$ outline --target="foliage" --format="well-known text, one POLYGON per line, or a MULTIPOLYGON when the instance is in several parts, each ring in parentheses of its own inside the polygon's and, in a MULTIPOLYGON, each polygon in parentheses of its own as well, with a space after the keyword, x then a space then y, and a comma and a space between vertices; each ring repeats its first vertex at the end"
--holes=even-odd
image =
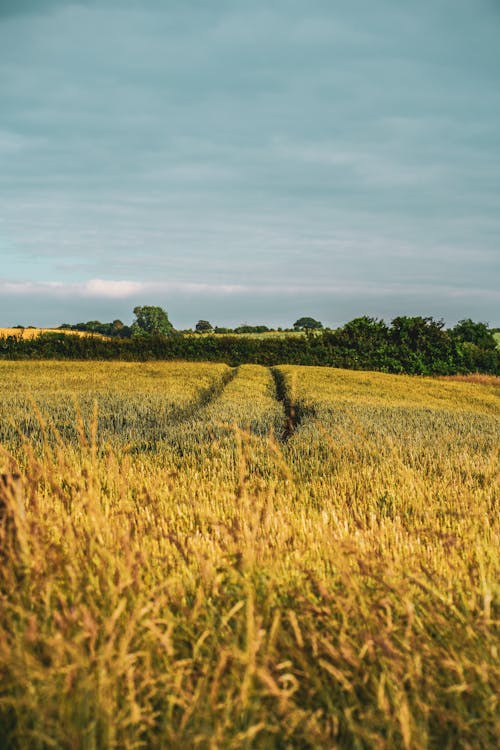
POLYGON ((255 325, 243 324, 234 329, 234 333, 239 334, 255 334, 266 333, 271 330, 265 325, 255 325))
POLYGON ((133 311, 136 317, 131 329, 133 337, 150 336, 157 336, 162 335, 167 336, 173 332, 174 328, 168 317, 168 315, 163 308, 156 306, 136 306, 133 311))
POLYGON ((70 363, 0 362, 0 500, 2 505, 0 587, 0 747, 10 748, 124 748, 224 748, 262 750, 340 748, 492 750, 498 746, 500 677, 498 643, 500 614, 498 541, 500 530, 495 491, 498 468, 498 389, 495 385, 306 367, 277 367, 274 376, 283 387, 278 401, 269 369, 251 365, 232 370, 223 365, 176 363, 70 363), (279 430, 287 416, 291 430, 279 430))
POLYGON ((97 320, 79 323, 72 325, 66 323, 59 326, 59 330, 70 330, 93 333, 97 333, 104 336, 116 336, 124 338, 130 337, 131 333, 131 329, 129 326, 125 326, 121 320, 117 319, 110 323, 103 323, 97 320))
POLYGON ((453 342, 444 330, 444 324, 442 320, 436 321, 431 317, 415 317, 399 316, 392 321, 389 333, 391 342, 395 344, 402 366, 402 371, 412 374, 447 374, 453 365, 456 349, 453 342))
POLYGON ((490 329, 486 323, 473 321, 469 319, 460 320, 450 331, 451 336, 456 340, 462 342, 472 343, 480 349, 487 350, 494 350, 496 347, 496 342, 494 332, 490 329))
POLYGON ((0 359, 40 358, 71 359, 179 360, 223 362, 232 366, 248 363, 272 366, 284 363, 340 367, 352 369, 427 375, 451 375, 459 373, 477 372, 500 374, 500 351, 496 349, 483 349, 472 343, 458 341, 443 326, 442 321, 436 321, 429 317, 397 317, 390 324, 365 316, 352 321, 334 331, 328 330, 317 332, 259 336, 251 334, 184 335, 171 331, 169 336, 159 335, 135 336, 130 339, 116 337, 106 340, 95 336, 77 337, 67 333, 46 333, 35 338, 12 335, 0 339, 0 359))
POLYGON ((199 320, 196 325, 195 328, 196 332, 201 333, 209 333, 213 331, 213 327, 211 323, 209 321, 205 320, 199 320))
POLYGON ((323 328, 323 324, 311 317, 300 317, 293 325, 294 330, 318 330, 323 328))

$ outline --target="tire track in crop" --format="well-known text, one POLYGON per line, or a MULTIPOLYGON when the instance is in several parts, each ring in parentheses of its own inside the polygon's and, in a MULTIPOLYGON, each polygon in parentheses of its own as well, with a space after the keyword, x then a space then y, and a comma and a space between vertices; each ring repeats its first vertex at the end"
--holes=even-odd
POLYGON ((150 425, 151 433, 143 439, 137 440, 129 450, 133 453, 140 453, 156 451, 159 445, 165 442, 170 444, 183 443, 179 439, 179 427, 182 431, 186 425, 200 420, 203 413, 212 403, 219 399, 228 385, 237 375, 238 367, 229 368, 220 378, 201 390, 195 398, 183 406, 176 406, 169 411, 166 420, 161 424, 150 425))
POLYGON ((223 374, 221 378, 213 383, 209 386, 201 390, 196 399, 184 406, 176 408, 172 411, 172 418, 177 423, 189 420, 194 417, 213 402, 220 398, 229 383, 236 377, 239 367, 233 367, 223 374))
POLYGON ((300 402, 296 402, 293 396, 290 392, 284 373, 276 367, 269 368, 275 384, 276 394, 276 398, 282 405, 284 413, 284 419, 281 437, 282 442, 287 442, 294 434, 302 423, 306 418, 315 416, 315 410, 311 407, 304 407, 300 402))
POLYGON ((284 413, 284 419, 281 437, 283 441, 288 441, 295 431, 297 427, 295 406, 290 399, 284 375, 281 371, 271 366, 270 371, 274 381, 276 393, 276 399, 281 403, 284 413))

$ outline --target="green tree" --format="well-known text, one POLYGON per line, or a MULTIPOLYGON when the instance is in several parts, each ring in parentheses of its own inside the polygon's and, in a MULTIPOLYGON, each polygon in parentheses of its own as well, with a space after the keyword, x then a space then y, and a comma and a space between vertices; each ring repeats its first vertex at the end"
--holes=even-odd
POLYGON ((399 316, 392 320, 389 335, 392 342, 397 346, 399 358, 405 372, 412 374, 449 374, 453 369, 457 354, 457 346, 444 327, 444 320, 436 320, 431 317, 413 316, 399 316))
POLYGON ((490 329, 486 323, 480 322, 475 322, 469 318, 461 320, 450 330, 450 335, 457 341, 471 343, 482 349, 493 350, 496 348, 496 342, 494 332, 490 329))
POLYGON ((294 330, 319 330, 323 328, 323 324, 311 317, 300 317, 293 325, 294 330))
POLYGON ((266 325, 253 325, 243 324, 234 329, 234 332, 239 334, 244 333, 264 333, 270 330, 266 325))
POLYGON ((196 332, 201 333, 209 333, 213 331, 213 327, 209 321, 205 320, 199 320, 196 325, 195 328, 196 332))
POLYGON ((133 311, 136 318, 132 325, 132 334, 134 337, 143 336, 162 335, 167 336, 171 334, 174 330, 173 326, 168 317, 167 312, 158 306, 136 306, 133 311))

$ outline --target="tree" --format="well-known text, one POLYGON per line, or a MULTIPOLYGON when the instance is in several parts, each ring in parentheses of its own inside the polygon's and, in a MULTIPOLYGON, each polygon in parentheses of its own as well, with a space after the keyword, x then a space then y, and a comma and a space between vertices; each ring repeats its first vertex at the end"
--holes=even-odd
POLYGON ((238 334, 245 333, 255 334, 268 332, 270 329, 265 325, 256 325, 242 324, 234 329, 234 332, 238 334))
POLYGON ((143 336, 161 335, 168 336, 174 331, 173 325, 169 320, 167 312, 160 307, 156 306, 136 306, 133 311, 136 318, 132 325, 132 334, 134 337, 143 336))
POLYGON ((195 328, 196 332, 201 333, 209 333, 213 331, 213 327, 209 321, 205 320, 199 320, 196 325, 195 328))
POLYGON ((457 355, 457 345, 445 330, 443 320, 435 320, 431 317, 420 317, 399 316, 392 320, 389 335, 391 340, 396 346, 398 350, 398 356, 403 366, 404 371, 410 374, 449 374, 457 355))
POLYGON ((302 317, 293 324, 294 330, 319 330, 323 328, 323 324, 319 321, 316 320, 311 317, 302 317))
POLYGON ((121 320, 115 319, 109 326, 109 335, 112 336, 122 338, 130 338, 132 334, 132 330, 130 326, 125 325, 121 320))
POLYGON ((323 336, 323 341, 334 349, 336 356, 341 358, 342 366, 353 367, 361 369, 379 369, 385 371, 398 371, 397 357, 395 357, 394 348, 389 339, 389 332, 385 321, 367 316, 362 316, 352 320, 334 331, 324 331, 323 336))
POLYGON ((72 327, 76 330, 87 332, 99 332, 99 328, 103 325, 100 320, 93 320, 86 322, 81 322, 76 324, 72 327))
POLYGON ((496 349, 496 342, 494 332, 490 329, 486 323, 473 321, 469 319, 460 320, 450 331, 451 336, 457 341, 471 343, 482 349, 491 350, 496 349))
MULTIPOLYGON (((347 323, 333 334, 333 338, 338 344, 355 349, 367 356, 371 357, 375 354, 379 354, 387 348, 388 340, 388 328, 384 321, 367 316, 363 316, 354 319, 347 323)), ((324 335, 328 336, 328 332, 324 335)))

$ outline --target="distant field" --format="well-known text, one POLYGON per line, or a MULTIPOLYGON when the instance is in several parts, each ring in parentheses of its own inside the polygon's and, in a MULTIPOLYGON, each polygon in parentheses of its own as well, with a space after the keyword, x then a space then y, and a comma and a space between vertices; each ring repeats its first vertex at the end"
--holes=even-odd
POLYGON ((36 338, 38 335, 48 333, 56 333, 71 334, 79 336, 97 336, 102 337, 101 334, 73 330, 63 329, 37 328, 0 328, 0 338, 5 337, 14 336, 26 339, 36 338))
POLYGON ((498 332, 494 334, 495 339, 497 343, 497 347, 499 347, 500 349, 500 332, 498 332))
MULTIPOLYGON (((55 328, 56 329, 44 328, 5 328, 0 328, 0 337, 13 336, 19 336, 23 338, 32 338, 43 333, 57 333, 72 334, 82 336, 100 336, 102 335, 90 332, 55 328)), ((220 336, 227 336, 232 335, 246 337, 267 337, 282 338, 286 336, 300 337, 305 335, 303 331, 288 331, 286 332, 274 331, 259 333, 240 333, 236 334, 226 333, 199 334, 194 332, 186 335, 191 336, 205 336, 209 335, 220 336)))
MULTIPOLYGON (((55 328, 57 329, 43 328, 0 328, 0 338, 10 336, 14 336, 26 339, 34 338, 41 334, 50 333, 61 333, 70 335, 85 336, 96 336, 102 338, 107 338, 101 334, 89 332, 55 328)), ((197 337, 211 335, 218 337, 236 336, 246 338, 269 338, 302 337, 306 334, 302 331, 288 331, 286 332, 272 331, 260 333, 240 333, 236 334, 228 333, 221 333, 201 334, 194 332, 183 335, 197 337)))
POLYGON ((194 332, 186 335, 193 336, 205 336, 209 335, 218 336, 235 336, 249 338, 273 338, 296 337, 301 337, 305 336, 305 331, 267 331, 269 332, 253 333, 198 333, 194 332))
POLYGON ((0 504, 3 510, 0 576, 0 748, 183 748, 251 750, 355 749, 403 750, 498 748, 500 724, 498 448, 500 435, 500 401, 497 380, 437 379, 299 366, 267 367, 175 362, 133 363, 0 362, 0 504))

